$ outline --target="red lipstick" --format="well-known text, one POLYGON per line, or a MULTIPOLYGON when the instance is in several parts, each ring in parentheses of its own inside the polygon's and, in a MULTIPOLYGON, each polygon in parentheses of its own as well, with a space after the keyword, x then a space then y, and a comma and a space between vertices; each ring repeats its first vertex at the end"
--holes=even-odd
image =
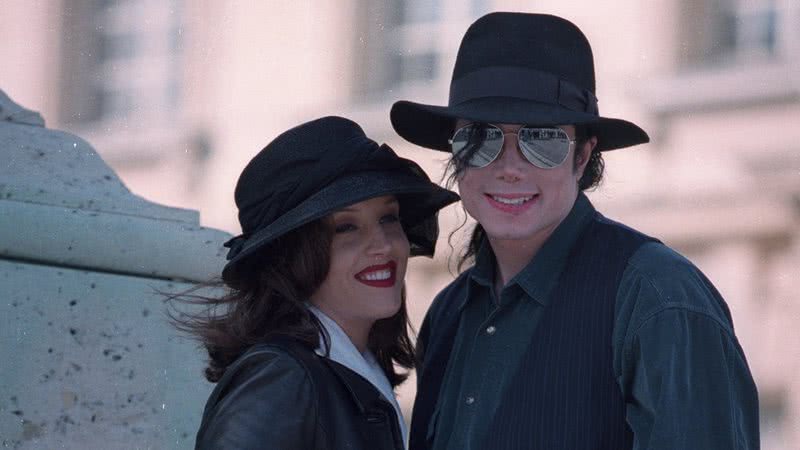
POLYGON ((386 288, 395 286, 396 280, 396 261, 390 261, 384 264, 369 266, 358 273, 353 277, 358 281, 372 287, 386 288))

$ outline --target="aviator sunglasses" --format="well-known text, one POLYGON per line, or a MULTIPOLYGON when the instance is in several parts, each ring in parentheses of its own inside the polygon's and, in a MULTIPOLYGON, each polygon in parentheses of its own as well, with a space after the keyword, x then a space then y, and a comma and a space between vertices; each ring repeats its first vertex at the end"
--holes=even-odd
POLYGON ((504 140, 506 134, 516 134, 520 151, 527 160, 535 166, 544 169, 549 169, 557 167, 565 161, 569 153, 570 147, 576 140, 570 139, 565 131, 557 127, 537 127, 523 126, 516 133, 504 131, 495 125, 482 123, 471 123, 456 130, 449 142, 454 156, 465 159, 469 166, 479 168, 485 167, 495 160, 502 151, 504 140))

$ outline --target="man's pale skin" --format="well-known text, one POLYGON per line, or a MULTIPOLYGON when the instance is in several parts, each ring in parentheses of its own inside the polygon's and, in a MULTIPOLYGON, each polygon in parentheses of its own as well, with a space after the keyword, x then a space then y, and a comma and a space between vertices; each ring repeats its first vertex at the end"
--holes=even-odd
MULTIPOLYGON (((494 288, 498 295, 503 286, 525 267, 571 210, 579 192, 578 182, 584 171, 591 152, 597 144, 596 136, 588 139, 580 149, 571 144, 569 153, 564 163, 555 168, 545 169, 534 166, 521 154, 515 133, 524 125, 512 124, 493 124, 504 130, 505 138, 501 154, 488 166, 480 168, 467 168, 458 180, 459 191, 465 208, 469 215, 483 226, 496 258, 498 270, 494 288), (506 205, 503 201, 524 200, 521 205, 506 205), (578 159, 574 158, 574 151, 580 152, 578 159)), ((571 140, 575 138, 575 127, 571 125, 561 125, 571 140)), ((465 125, 470 122, 459 120, 455 128, 465 125)))

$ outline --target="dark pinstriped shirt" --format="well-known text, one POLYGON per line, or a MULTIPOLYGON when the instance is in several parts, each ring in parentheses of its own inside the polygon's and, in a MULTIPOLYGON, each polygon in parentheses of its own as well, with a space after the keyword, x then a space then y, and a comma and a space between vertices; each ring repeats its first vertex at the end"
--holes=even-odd
MULTIPOLYGON (((628 262, 617 292, 613 341, 614 371, 626 400, 626 421, 634 433, 634 449, 758 449, 758 409, 755 385, 725 309, 714 298, 713 287, 691 263, 661 243, 648 243, 641 247, 628 262)), ((582 193, 570 213, 525 269, 510 281, 496 298, 492 288, 494 276, 494 257, 488 244, 480 249, 464 292, 448 291, 448 297, 461 303, 461 317, 432 422, 435 426, 433 449, 470 450, 491 442, 487 429, 505 391, 510 384, 546 306, 554 300, 551 295, 573 244, 594 213, 591 203, 582 193)))

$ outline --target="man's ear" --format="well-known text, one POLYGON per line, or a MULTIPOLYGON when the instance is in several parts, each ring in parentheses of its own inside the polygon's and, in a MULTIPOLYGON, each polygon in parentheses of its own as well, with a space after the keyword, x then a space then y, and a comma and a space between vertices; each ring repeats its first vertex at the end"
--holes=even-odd
POLYGON ((578 178, 582 177, 586 166, 590 158, 591 154, 596 147, 598 141, 596 136, 593 136, 587 140, 580 148, 576 147, 576 152, 578 152, 575 161, 575 165, 574 170, 577 175, 578 173, 578 178))

